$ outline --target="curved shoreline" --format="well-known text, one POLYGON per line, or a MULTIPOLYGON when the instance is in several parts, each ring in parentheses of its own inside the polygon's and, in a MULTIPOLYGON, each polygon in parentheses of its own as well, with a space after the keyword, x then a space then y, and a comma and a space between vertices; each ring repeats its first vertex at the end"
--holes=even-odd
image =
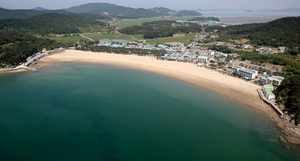
POLYGON ((46 56, 39 60, 38 65, 45 65, 60 62, 76 62, 95 63, 104 64, 123 67, 146 71, 164 75, 204 88, 211 90, 233 101, 259 110, 267 114, 271 120, 273 120, 286 136, 287 141, 297 144, 300 144, 300 138, 294 136, 288 131, 285 129, 293 128, 294 126, 282 119, 267 105, 261 100, 256 90, 261 87, 255 84, 233 77, 226 75, 204 68, 198 68, 195 64, 169 61, 157 60, 156 58, 147 56, 126 55, 105 53, 99 53, 86 51, 70 50, 46 56))

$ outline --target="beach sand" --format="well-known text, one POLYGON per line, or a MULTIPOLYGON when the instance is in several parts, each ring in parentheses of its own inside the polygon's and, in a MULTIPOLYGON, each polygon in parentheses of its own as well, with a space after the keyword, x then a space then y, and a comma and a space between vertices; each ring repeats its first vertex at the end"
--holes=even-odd
POLYGON ((156 73, 164 75, 199 86, 199 87, 208 89, 220 94, 233 101, 259 110, 265 113, 281 128, 284 133, 288 135, 287 139, 292 142, 296 143, 300 143, 299 138, 293 137, 286 132, 285 131, 286 127, 294 127, 287 121, 282 119, 267 105, 261 100, 256 90, 262 87, 238 78, 223 74, 204 68, 197 67, 195 64, 179 62, 159 60, 153 57, 149 56, 126 55, 94 52, 73 50, 66 50, 66 51, 47 56, 40 59, 38 65, 47 65, 59 62, 78 62, 97 63, 130 68, 140 70, 156 73))

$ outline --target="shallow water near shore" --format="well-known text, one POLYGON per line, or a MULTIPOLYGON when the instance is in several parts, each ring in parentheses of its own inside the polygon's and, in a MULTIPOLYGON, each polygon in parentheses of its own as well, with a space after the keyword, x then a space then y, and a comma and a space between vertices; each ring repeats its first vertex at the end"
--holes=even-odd
POLYGON ((278 139, 280 133, 274 124, 267 117, 257 110, 242 106, 204 89, 164 76, 146 72, 104 65, 77 63, 65 63, 46 67, 42 71, 35 73, 19 73, 0 75, 0 154, 1 160, 41 160, 46 161, 50 160, 91 161, 120 161, 161 161, 170 160, 175 161, 214 160, 261 161, 270 160, 274 161, 285 160, 291 161, 296 160, 296 156, 286 148, 278 139))

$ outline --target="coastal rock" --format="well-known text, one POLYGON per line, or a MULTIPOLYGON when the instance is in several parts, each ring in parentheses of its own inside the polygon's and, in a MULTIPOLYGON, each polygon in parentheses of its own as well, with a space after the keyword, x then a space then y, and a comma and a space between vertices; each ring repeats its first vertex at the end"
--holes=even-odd
POLYGON ((281 136, 280 137, 280 141, 284 143, 287 143, 285 139, 281 136))
POLYGON ((296 137, 291 136, 287 136, 286 139, 291 143, 296 144, 300 144, 300 139, 296 137))

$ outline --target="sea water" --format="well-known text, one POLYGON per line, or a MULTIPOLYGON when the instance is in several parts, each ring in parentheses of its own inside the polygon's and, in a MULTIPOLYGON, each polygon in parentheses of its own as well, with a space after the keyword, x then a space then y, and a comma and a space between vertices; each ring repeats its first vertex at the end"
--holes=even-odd
POLYGON ((158 161, 215 161, 219 160, 238 161, 296 160, 296 155, 289 151, 278 139, 280 134, 274 124, 264 115, 255 109, 242 106, 207 90, 161 75, 140 71, 104 65, 76 63, 65 63, 46 67, 38 73, 20 73, 0 75, 0 160, 7 161, 32 161, 36 160, 47 161, 158 161))

